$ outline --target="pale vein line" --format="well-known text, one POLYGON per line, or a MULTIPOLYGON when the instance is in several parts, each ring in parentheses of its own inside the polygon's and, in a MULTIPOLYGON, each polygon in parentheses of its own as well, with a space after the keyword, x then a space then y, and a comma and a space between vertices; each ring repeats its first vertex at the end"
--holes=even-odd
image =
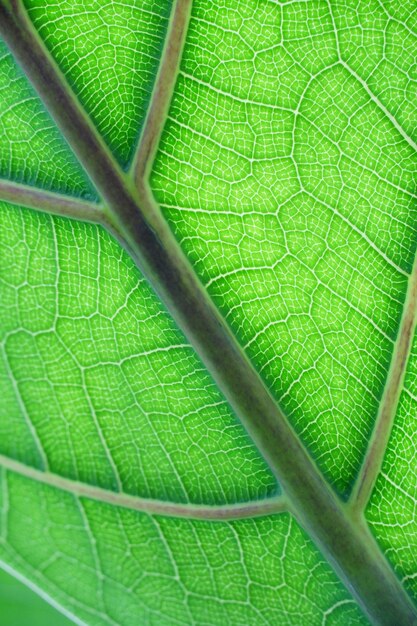
POLYGON ((106 458, 113 475, 115 482, 119 491, 122 492, 123 490, 122 482, 119 471, 105 436, 104 430, 101 424, 89 393, 86 378, 86 367, 82 365, 76 356, 72 353, 70 349, 57 332, 56 338, 65 351, 76 365, 80 373, 81 381, 82 385, 81 386, 92 420, 106 458))
POLYGON ((353 599, 345 599, 335 603, 332 607, 328 609, 324 612, 322 622, 322 626, 324 626, 327 622, 330 615, 336 610, 342 606, 344 606, 348 604, 353 604, 351 605, 355 606, 355 603, 353 599))
POLYGON ((78 497, 84 497, 107 504, 150 514, 186 519, 213 521, 227 521, 240 519, 260 517, 288 511, 288 504, 283 496, 278 496, 239 503, 220 505, 207 505, 167 502, 150 498, 145 498, 125 493, 116 492, 63 477, 50 472, 45 472, 0 454, 0 466, 7 470, 49 486, 54 487, 78 497))
POLYGON ((132 170, 135 180, 138 185, 147 177, 152 166, 155 155, 165 123, 177 78, 187 31, 191 10, 192 0, 175 0, 171 15, 160 65, 149 107, 133 164, 132 170))
POLYGON ((216 87, 210 83, 184 71, 180 71, 180 75, 185 78, 195 83, 220 96, 225 97, 233 101, 241 103, 245 105, 275 110, 276 111, 285 111, 294 114, 294 110, 290 108, 275 104, 262 102, 241 97, 216 87))
MULTIPOLYGON (((359 82, 371 100, 384 114, 409 145, 417 152, 417 143, 409 136, 405 130, 379 98, 369 87, 365 80, 343 59, 338 34, 337 26, 335 21, 331 3, 328 0, 328 8, 335 36, 335 40, 337 53, 340 63, 349 73, 355 80, 359 82)), ((383 9, 386 14, 387 14, 387 10, 383 9)))
MULTIPOLYGON (((330 134, 326 133, 321 126, 316 123, 304 113, 300 112, 298 116, 302 117, 328 141, 337 149, 340 155, 365 171, 376 177, 380 181, 391 187, 396 191, 409 196, 414 199, 417 199, 417 194, 391 181, 387 178, 380 175, 377 170, 365 165, 365 164, 358 160, 354 157, 345 152, 337 141, 331 138, 330 134)), ((399 221, 395 216, 391 216, 395 219, 399 221)))
POLYGON ((373 92, 359 74, 357 74, 342 58, 339 63, 359 82, 371 100, 384 114, 409 145, 417 152, 417 143, 411 138, 385 105, 382 102, 373 92))
MULTIPOLYGON (((56 583, 46 576, 13 546, 9 542, 5 547, 10 556, 20 569, 29 571, 33 579, 38 580, 43 586, 38 586, 37 582, 31 584, 24 574, 22 579, 18 569, 12 569, 12 575, 21 580, 59 611, 77 623, 83 623, 65 609, 65 604, 61 604, 55 601, 49 593, 42 590, 44 586, 48 587, 66 603, 87 612, 95 618, 111 624, 111 626, 118 626, 114 621, 82 600, 78 600, 66 590, 63 586, 56 583)), ((0 561, 0 567, 4 569, 5 563, 0 561)))
POLYGON ((405 489, 399 484, 394 481, 389 475, 381 471, 381 475, 395 490, 400 492, 403 496, 412 502, 415 508, 417 501, 415 497, 414 497, 405 489))
POLYGON ((18 383, 11 368, 4 344, 2 345, 1 350, 3 357, 3 361, 10 381, 12 386, 17 403, 20 409, 27 427, 31 435, 44 469, 47 470, 49 466, 48 459, 38 432, 30 417, 20 392, 18 383))
POLYGON ((0 474, 1 490, 1 527, 0 542, 6 542, 8 538, 8 533, 9 529, 8 520, 10 508, 10 502, 8 484, 6 472, 2 467, 0 474))
POLYGON ((88 626, 86 622, 82 620, 57 601, 40 586, 24 575, 18 570, 14 568, 4 561, 0 561, 0 569, 1 569, 18 580, 39 596, 46 602, 71 621, 79 626, 88 626))
POLYGON ((354 222, 344 215, 338 208, 337 203, 332 205, 305 189, 302 191, 313 200, 332 211, 335 215, 351 228, 355 232, 381 257, 394 269, 404 276, 409 276, 409 274, 396 263, 367 235, 365 231, 356 226, 354 222))
POLYGON ((410 354, 417 317, 417 256, 409 279, 402 317, 392 357, 385 388, 381 401, 372 436, 368 446, 360 472, 351 495, 350 504, 355 512, 362 512, 365 508, 372 492, 377 477, 381 469, 388 442, 393 425, 402 388, 407 363, 410 354))
POLYGON ((98 223, 102 221, 103 213, 101 205, 91 202, 36 188, 19 183, 0 179, 0 201, 6 201, 16 205, 27 207, 38 211, 89 222, 98 223))
POLYGON ((96 574, 98 583, 97 594, 100 600, 100 607, 102 610, 103 614, 108 613, 105 601, 104 586, 104 581, 105 577, 103 573, 103 569, 97 545, 97 540, 92 530, 90 522, 82 501, 79 498, 77 501, 78 507, 85 529, 90 541, 92 557, 95 565, 96 574))

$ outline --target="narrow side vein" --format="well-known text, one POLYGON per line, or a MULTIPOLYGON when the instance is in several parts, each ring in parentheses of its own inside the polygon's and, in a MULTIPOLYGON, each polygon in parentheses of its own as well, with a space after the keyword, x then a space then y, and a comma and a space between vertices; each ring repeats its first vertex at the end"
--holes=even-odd
POLYGON ((111 505, 149 514, 186 519, 213 521, 227 521, 265 516, 288 511, 288 505, 284 496, 279 496, 246 502, 220 505, 209 505, 186 503, 177 503, 142 497, 124 493, 116 492, 63 477, 54 473, 42 471, 0 454, 0 466, 7 470, 46 485, 57 488, 78 497, 83 497, 111 505))
POLYGON ((4 201, 36 210, 41 212, 45 212, 56 215, 89 222, 98 223, 102 222, 103 211, 101 205, 83 200, 36 188, 19 183, 0 179, 0 201, 4 201))
POLYGON ((146 178, 149 174, 165 123, 179 69, 191 11, 192 0, 175 0, 172 10, 169 27, 155 84, 146 118, 133 163, 132 172, 137 184, 146 178))
POLYGON ((385 388, 381 401, 374 428, 363 463, 350 498, 350 505, 355 513, 363 512, 371 495, 376 480, 382 466, 383 460, 395 417, 400 396, 403 387, 403 383, 406 367, 411 349, 415 326, 417 319, 417 257, 414 262, 412 273, 409 278, 402 318, 394 348, 385 388))
POLYGON ((369 87, 365 80, 364 81, 347 62, 341 59, 341 64, 361 85, 369 97, 384 114, 413 150, 417 152, 417 143, 412 139, 390 111, 369 87))

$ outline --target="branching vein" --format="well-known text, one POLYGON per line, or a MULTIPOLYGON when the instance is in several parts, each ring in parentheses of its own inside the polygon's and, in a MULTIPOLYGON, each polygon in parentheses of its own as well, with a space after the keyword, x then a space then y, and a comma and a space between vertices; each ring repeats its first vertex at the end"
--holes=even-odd
POLYGON ((38 211, 89 222, 100 223, 103 217, 103 210, 101 205, 76 198, 69 197, 49 191, 39 189, 26 185, 6 180, 0 180, 0 201, 6 201, 21 206, 33 209, 38 211))
POLYGON ((0 466, 7 470, 49 486, 58 488, 75 496, 87 498, 104 503, 145 513, 178 518, 213 521, 228 521, 232 520, 265 516, 288 511, 288 504, 284 496, 279 496, 239 503, 219 505, 203 505, 187 503, 177 503, 148 498, 144 498, 125 493, 117 492, 69 479, 48 471, 42 471, 19 462, 0 454, 0 466))
POLYGON ((417 319, 417 260, 416 258, 409 280, 402 318, 393 352, 390 368, 372 436, 365 456, 363 464, 351 496, 351 505, 354 511, 359 513, 364 511, 374 486, 377 477, 380 471, 394 421, 401 392, 408 358, 411 350, 415 326, 417 319))
POLYGON ((175 0, 173 7, 161 62, 148 111, 133 164, 133 174, 137 183, 147 177, 151 168, 165 122, 177 77, 191 11, 192 0, 175 0))

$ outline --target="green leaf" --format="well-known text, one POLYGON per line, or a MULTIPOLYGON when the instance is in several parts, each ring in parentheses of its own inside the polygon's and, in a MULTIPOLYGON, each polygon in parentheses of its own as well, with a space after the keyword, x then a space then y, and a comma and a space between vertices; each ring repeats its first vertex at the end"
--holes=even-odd
POLYGON ((4 626, 25 626, 29 623, 33 626, 45 626, 45 624, 54 624, 54 626, 69 626, 71 622, 52 608, 48 606, 45 602, 23 584, 6 572, 2 570, 0 572, 0 610, 4 626))
POLYGON ((99 625, 260 625, 333 626, 417 624, 417 547, 415 433, 417 342, 413 339, 417 306, 416 221, 417 130, 417 24, 413 3, 343 0, 206 2, 185 0, 91 1, 0 0, 0 179, 0 563, 79 623, 99 625))

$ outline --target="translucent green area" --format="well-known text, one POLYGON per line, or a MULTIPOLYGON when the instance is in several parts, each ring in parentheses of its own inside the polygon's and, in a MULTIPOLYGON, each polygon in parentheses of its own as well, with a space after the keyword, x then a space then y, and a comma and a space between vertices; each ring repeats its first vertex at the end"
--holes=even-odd
MULTIPOLYGON (((364 454, 384 386, 416 246, 416 87, 417 19, 412 1, 299 1, 244 0, 213 3, 195 0, 185 55, 152 181, 168 220, 209 291, 329 480, 346 497, 364 454)), ((203 366, 125 253, 99 228, 45 216, 0 203, 0 453, 32 466, 101 487, 170 501, 224 503, 266 497, 276 490, 275 482, 203 366)), ((353 601, 296 523, 288 515, 225 524, 154 518, 74 497, 3 471, 0 489, 0 560, 88 624, 236 626, 354 626, 365 623, 353 601)), ((147 106, 168 21, 170 2, 27 0, 30 15, 93 121, 123 167, 130 161, 147 106)), ((0 49, 0 177, 79 196, 96 197, 89 181, 5 47, 0 49)), ((417 348, 416 344, 384 468, 367 514, 377 537, 407 587, 417 598, 415 430, 417 348)))
POLYGON ((417 48, 417 17, 413 0, 398 1, 394 0, 373 1, 368 3, 357 3, 347 0, 340 1, 336 0, 332 4, 342 58, 346 61, 349 65, 367 84, 370 91, 376 95, 410 137, 417 141, 416 121, 417 117, 417 68, 416 64, 417 48))
POLYGON ((417 335, 415 337, 397 413, 381 471, 378 478, 367 512, 367 518, 381 546, 410 593, 417 599, 417 509, 417 478, 416 463, 417 427, 416 423, 417 403, 417 335))
POLYGON ((4 571, 0 569, 0 617, 2 626, 68 626, 73 622, 68 619, 59 613, 52 607, 45 602, 25 585, 4 571))
MULTIPOLYGON (((290 2, 278 5, 272 2, 207 3, 196 0, 177 88, 154 171, 153 185, 168 220, 207 287, 324 472, 342 494, 347 495, 360 465, 380 400, 401 313, 407 278, 415 254, 417 152, 402 135, 395 120, 390 118, 377 98, 386 91, 383 81, 363 85, 356 73, 361 68, 349 65, 353 41, 348 41, 349 25, 357 22, 356 3, 290 2), (341 43, 334 27, 339 19, 341 29, 341 43)), ((381 5, 366 3, 361 21, 374 20, 379 37, 386 37, 377 16, 387 14, 381 5)), ((369 55, 380 58, 384 51, 368 42, 369 55)), ((395 82, 401 58, 389 70, 395 82)), ((406 46, 410 35, 403 35, 402 46, 406 46)), ((394 42, 385 42, 391 55, 394 42)))
POLYGON ((130 158, 145 115, 160 57, 171 7, 171 0, 123 0, 116 2, 104 2, 100 0, 67 0, 56 2, 45 2, 41 0, 25 0, 30 17, 82 103, 104 138, 122 164, 126 165, 130 158))
POLYGON ((303 624, 341 626, 358 626, 366 623, 345 590, 311 543, 287 514, 270 519, 210 524, 152 517, 77 498, 17 476, 3 473, 1 477, 0 492, 10 505, 7 520, 0 520, 0 537, 5 538, 8 523, 7 544, 0 541, 0 557, 57 599, 63 606, 75 611, 80 620, 93 625, 134 626, 214 625, 253 626, 277 624, 299 626, 303 624))
POLYGON ((95 193, 87 177, 34 91, 0 39, 0 179, 7 179, 61 192, 61 193, 94 198, 95 193))
POLYGON ((275 489, 275 481, 194 353, 127 256, 102 229, 3 205, 0 212, 0 263, 1 393, 6 411, 0 412, 0 452, 26 463, 78 480, 108 488, 165 500, 204 502, 233 502, 264 496, 275 489))

